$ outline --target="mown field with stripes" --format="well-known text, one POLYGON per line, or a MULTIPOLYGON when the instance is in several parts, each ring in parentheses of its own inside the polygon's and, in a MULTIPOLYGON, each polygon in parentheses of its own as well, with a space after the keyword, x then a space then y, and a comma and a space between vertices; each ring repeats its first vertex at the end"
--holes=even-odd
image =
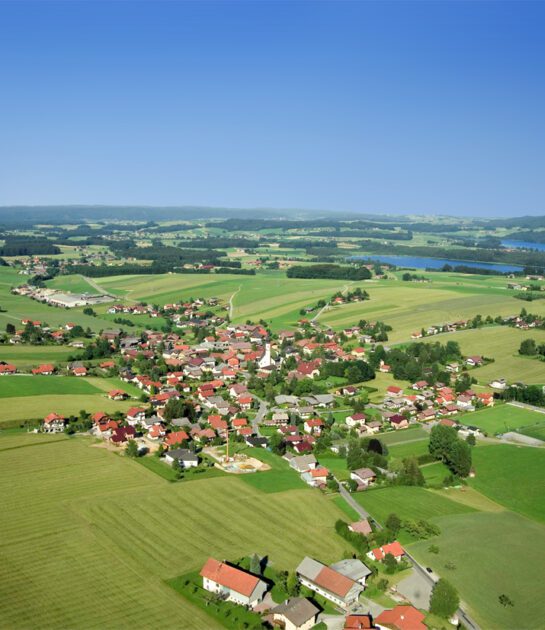
POLYGON ((159 625, 163 628, 215 628, 213 621, 164 584, 164 580, 199 568, 210 554, 225 560, 255 552, 268 556, 275 566, 292 570, 306 553, 325 561, 338 559, 346 545, 334 532, 334 522, 343 512, 316 492, 305 490, 266 494, 232 476, 171 484, 133 461, 94 445, 91 439, 0 433, 0 493, 3 501, 0 516, 0 626, 7 628, 109 628, 147 628, 159 625))

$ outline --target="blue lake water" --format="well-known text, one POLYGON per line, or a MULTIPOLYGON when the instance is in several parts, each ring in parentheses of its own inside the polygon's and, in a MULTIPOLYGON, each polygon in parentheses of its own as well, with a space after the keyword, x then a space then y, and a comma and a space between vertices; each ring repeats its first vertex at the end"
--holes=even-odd
POLYGON ((370 255, 366 256, 355 256, 350 258, 354 260, 367 260, 380 261, 402 267, 406 267, 418 269, 440 269, 447 264, 453 267, 462 265, 482 269, 495 270, 501 272, 505 272, 518 271, 523 270, 521 266, 514 265, 489 263, 438 258, 432 258, 413 256, 391 255, 370 255))
POLYGON ((545 243, 536 243, 525 241, 521 241, 509 239, 507 240, 502 240, 501 242, 502 246, 509 248, 517 248, 532 249, 540 251, 545 251, 545 243))

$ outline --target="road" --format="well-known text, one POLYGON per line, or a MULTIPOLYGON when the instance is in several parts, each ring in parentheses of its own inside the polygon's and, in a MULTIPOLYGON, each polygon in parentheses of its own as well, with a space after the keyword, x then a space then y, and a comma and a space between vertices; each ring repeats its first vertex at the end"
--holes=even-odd
POLYGON ((97 291, 103 295, 116 299, 116 296, 108 292, 94 281, 94 280, 88 277, 81 275, 79 276, 97 291))
POLYGON ((229 319, 231 320, 233 319, 234 311, 234 305, 233 300, 236 295, 241 289, 242 285, 240 285, 237 290, 231 296, 229 300, 229 319))
POLYGON ((254 394, 254 396, 260 403, 258 411, 256 415, 252 421, 252 427, 255 433, 258 437, 262 437, 259 429, 259 424, 261 424, 269 410, 268 402, 259 398, 254 394))

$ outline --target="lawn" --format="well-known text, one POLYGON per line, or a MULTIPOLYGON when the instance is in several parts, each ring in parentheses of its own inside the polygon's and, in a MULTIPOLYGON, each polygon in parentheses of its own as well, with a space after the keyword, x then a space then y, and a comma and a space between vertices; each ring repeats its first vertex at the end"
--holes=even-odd
POLYGON ((410 442, 419 442, 425 439, 429 439, 429 433, 420 426, 411 426, 408 428, 390 432, 377 434, 376 437, 386 444, 388 447, 410 442))
POLYGON ((389 455, 397 459, 402 459, 412 457, 418 457, 429 453, 428 448, 429 441, 427 438, 420 440, 411 440, 395 444, 389 445, 389 455))
POLYGON ((512 431, 516 431, 523 427, 527 428, 538 427, 545 424, 545 414, 507 404, 503 404, 477 411, 473 413, 464 415, 462 420, 463 424, 477 427, 492 435, 512 431))
POLYGON ((47 282, 47 287, 61 291, 67 291, 77 293, 98 294, 98 292, 83 276, 77 275, 59 275, 47 282))
POLYGON ((545 615, 545 600, 543 596, 543 567, 545 563, 545 526, 508 511, 499 513, 481 512, 440 517, 433 520, 441 529, 440 537, 433 538, 433 544, 439 548, 439 554, 429 553, 430 541, 422 541, 409 545, 409 549, 423 565, 431 567, 451 582, 458 590, 462 599, 469 607, 469 611, 482 628, 519 628, 530 629, 543 627, 543 619, 545 615), (497 599, 504 593, 514 602, 514 607, 502 607, 497 599), (456 568, 447 569, 445 565, 456 568))
POLYGON ((321 454, 317 456, 319 464, 328 469, 337 479, 341 481, 349 479, 350 472, 347 468, 346 459, 332 454, 321 454))
POLYGON ((427 464, 421 467, 422 472, 425 480, 427 484, 433 486, 438 485, 442 485, 443 480, 448 476, 451 475, 451 472, 447 466, 443 463, 438 461, 430 464, 427 464))
POLYGON ((257 490, 267 493, 272 493, 283 492, 289 490, 302 490, 309 489, 309 486, 301 480, 300 475, 290 467, 287 461, 267 450, 262 448, 255 448, 247 447, 239 451, 257 459, 269 465, 271 469, 267 471, 237 475, 241 480, 257 490))
POLYGON ((489 445, 473 449, 473 464, 476 470, 476 477, 470 480, 470 485, 490 498, 512 510, 545 523, 545 450, 539 448, 523 447, 508 445, 489 445))
POLYGON ((89 440, 77 438, 41 443, 43 436, 35 435, 21 444, 18 435, 0 435, 0 450, 13 439, 20 448, 3 450, 0 460, 0 489, 3 507, 1 514, 0 612, 3 626, 13 629, 35 627, 37 618, 43 628, 150 628, 160 619, 162 628, 212 629, 221 625, 166 585, 164 581, 200 568, 207 557, 236 558, 256 553, 268 556, 275 567, 293 570, 305 554, 329 563, 340 558, 346 545, 334 532, 334 523, 344 513, 318 492, 292 490, 265 495, 235 476, 170 484, 137 463, 101 448, 89 446, 89 440), (64 588, 50 588, 61 583, 64 588))

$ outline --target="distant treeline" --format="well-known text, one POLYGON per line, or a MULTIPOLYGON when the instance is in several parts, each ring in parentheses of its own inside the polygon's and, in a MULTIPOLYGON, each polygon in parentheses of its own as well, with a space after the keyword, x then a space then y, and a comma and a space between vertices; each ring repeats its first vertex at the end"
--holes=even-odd
MULTIPOLYGON (((512 272, 503 272, 499 270, 481 268, 463 265, 458 265, 452 266, 446 263, 439 271, 446 272, 451 272, 475 275, 507 275, 512 272)), ((427 268, 426 271, 438 271, 435 269, 427 268)))
POLYGON ((4 245, 0 249, 0 256, 16 256, 39 255, 52 255, 61 253, 60 248, 47 239, 31 237, 6 237, 4 245))
POLYGON ((149 266, 133 265, 129 264, 117 266, 108 266, 104 265, 98 266, 73 265, 66 268, 66 273, 71 274, 80 274, 89 277, 104 277, 120 275, 152 275, 168 273, 191 274, 209 274, 213 272, 220 274, 247 275, 255 275, 255 269, 245 269, 226 267, 222 266, 213 268, 187 268, 173 267, 164 263, 155 262, 149 266))
POLYGON ((369 279, 373 276, 367 267, 357 267, 341 266, 333 264, 316 264, 318 265, 298 266, 290 267, 287 271, 287 278, 320 279, 351 280, 353 281, 369 279))
POLYGON ((260 245, 260 241, 251 239, 241 238, 217 237, 212 237, 204 239, 189 239, 178 242, 178 246, 199 249, 230 248, 239 248, 252 249, 257 247, 260 245))
POLYGON ((305 233, 309 236, 323 237, 329 237, 333 236, 337 238, 379 238, 391 240, 412 240, 413 236, 412 231, 402 232, 398 232, 392 231, 388 232, 380 230, 337 230, 333 232, 325 232, 313 231, 305 233))
POLYGON ((530 230, 524 231, 516 232, 506 235, 506 239, 522 241, 525 241, 533 243, 545 243, 545 231, 543 232, 530 230))
POLYGON ((545 252, 513 251, 480 248, 476 250, 470 249, 448 248, 433 246, 410 246, 395 244, 384 245, 375 241, 360 241, 361 248, 365 251, 370 253, 394 255, 419 256, 433 258, 442 258, 446 257, 465 261, 506 263, 516 265, 541 266, 545 265, 545 252))
POLYGON ((137 247, 133 241, 129 240, 125 241, 113 241, 110 245, 111 249, 123 257, 149 260, 173 264, 188 263, 192 264, 196 263, 219 264, 219 258, 226 257, 226 253, 222 251, 210 249, 205 250, 195 249, 183 249, 172 246, 165 246, 159 243, 153 245, 149 247, 137 247))

